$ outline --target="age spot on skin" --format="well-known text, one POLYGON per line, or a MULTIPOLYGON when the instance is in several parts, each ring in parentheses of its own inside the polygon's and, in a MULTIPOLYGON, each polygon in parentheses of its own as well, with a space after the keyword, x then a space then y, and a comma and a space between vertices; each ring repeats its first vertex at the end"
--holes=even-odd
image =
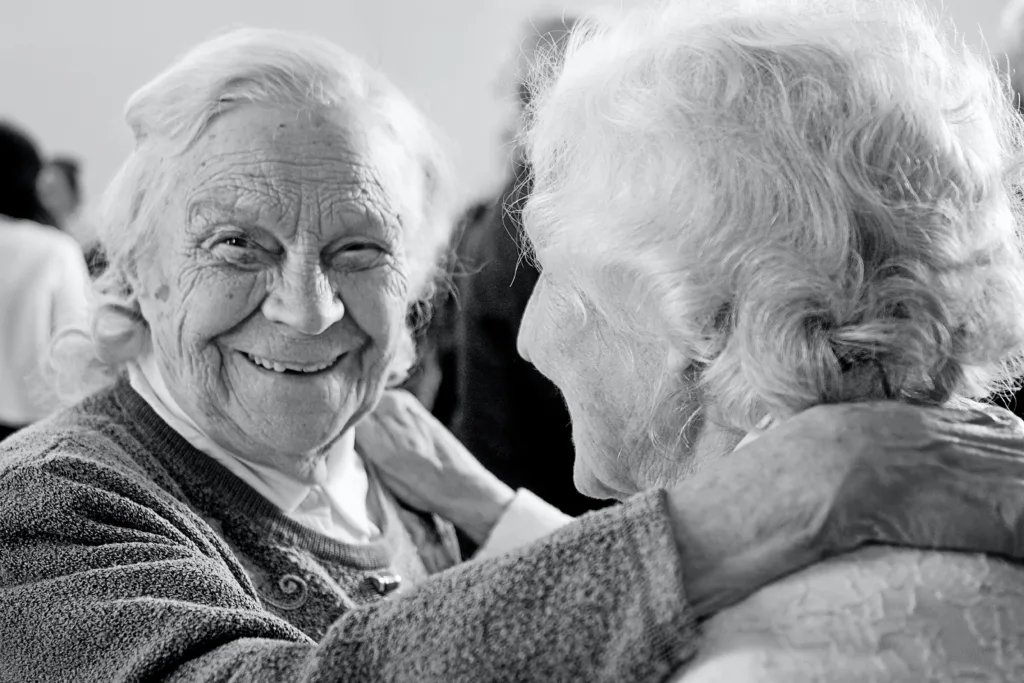
POLYGON ((169 289, 168 285, 164 284, 157 289, 155 294, 155 298, 162 302, 166 302, 169 296, 169 289))

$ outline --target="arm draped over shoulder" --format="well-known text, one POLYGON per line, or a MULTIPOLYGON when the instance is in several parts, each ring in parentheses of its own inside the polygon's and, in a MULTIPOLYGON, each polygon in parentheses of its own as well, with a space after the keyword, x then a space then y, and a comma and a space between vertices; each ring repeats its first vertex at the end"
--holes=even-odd
POLYGON ((623 505, 587 516, 538 543, 504 557, 464 564, 434 576, 410 592, 344 613, 318 643, 287 622, 264 610, 245 573, 216 533, 184 504, 131 466, 120 467, 117 452, 100 463, 75 453, 73 437, 20 463, 16 450, 32 438, 16 437, 0 450, 0 515, 0 673, 0 679, 23 681, 327 681, 401 681, 660 680, 694 655, 696 631, 683 592, 681 571, 662 492, 647 494, 623 505))

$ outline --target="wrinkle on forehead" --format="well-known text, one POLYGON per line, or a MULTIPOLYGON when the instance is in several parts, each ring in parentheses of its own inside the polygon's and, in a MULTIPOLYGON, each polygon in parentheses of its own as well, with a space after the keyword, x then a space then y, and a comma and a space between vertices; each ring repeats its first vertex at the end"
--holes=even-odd
POLYGON ((273 222, 283 227, 344 225, 363 222, 388 239, 396 239, 401 228, 402 202, 413 196, 400 180, 405 150, 389 139, 390 144, 368 144, 383 133, 363 129, 358 122, 326 121, 309 122, 291 121, 286 135, 277 131, 285 112, 255 109, 234 111, 216 122, 216 127, 187 154, 186 165, 196 169, 193 177, 186 180, 184 197, 190 222, 204 213, 228 212, 254 222, 273 222), (388 173, 398 163, 397 173, 388 173))
POLYGON ((378 181, 372 180, 361 166, 345 166, 342 162, 318 161, 316 165, 295 165, 270 162, 259 163, 250 155, 251 163, 225 163, 222 169, 195 184, 186 196, 188 221, 190 226, 220 220, 234 220, 256 225, 275 227, 283 231, 282 237, 292 237, 302 225, 326 235, 341 227, 346 231, 364 229, 389 241, 397 240, 400 229, 400 209, 378 181))

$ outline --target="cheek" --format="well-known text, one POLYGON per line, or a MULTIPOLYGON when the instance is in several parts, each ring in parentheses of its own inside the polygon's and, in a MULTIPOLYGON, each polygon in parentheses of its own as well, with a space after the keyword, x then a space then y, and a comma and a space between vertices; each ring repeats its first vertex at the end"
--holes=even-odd
POLYGON ((558 384, 572 374, 564 371, 574 369, 578 362, 578 345, 583 332, 580 316, 563 301, 553 296, 544 288, 532 299, 522 322, 520 332, 522 349, 531 362, 558 384))
POLYGON ((396 284, 397 274, 383 268, 346 276, 336 283, 346 309, 345 315, 361 329, 373 342, 375 346, 381 349, 389 349, 398 342, 400 331, 404 328, 406 311, 408 306, 404 289, 396 284))
POLYGON ((245 321, 258 307, 267 289, 269 274, 211 270, 185 274, 178 279, 177 296, 169 296, 168 307, 172 309, 174 322, 172 332, 182 346, 196 350, 245 321))

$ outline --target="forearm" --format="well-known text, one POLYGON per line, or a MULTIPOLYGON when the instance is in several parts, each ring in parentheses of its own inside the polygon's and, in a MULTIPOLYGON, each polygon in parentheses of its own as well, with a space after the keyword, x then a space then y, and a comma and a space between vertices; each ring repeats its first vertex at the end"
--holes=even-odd
POLYGON ((475 681, 540 681, 558 679, 598 681, 655 680, 682 665, 695 651, 695 631, 683 588, 683 581, 662 494, 656 493, 633 500, 627 505, 586 516, 538 543, 501 558, 465 564, 431 578, 429 582, 399 599, 355 611, 336 623, 324 641, 338 643, 340 659, 362 659, 365 669, 345 668, 346 680, 475 681))
MULTIPOLYGON (((0 668, 15 679, 78 680, 136 681, 162 679, 193 683, 345 680, 350 683, 393 681, 439 682, 585 680, 589 681, 660 680, 694 654, 696 634, 663 495, 658 491, 584 517, 539 542, 504 557, 465 564, 434 576, 409 592, 350 611, 338 619, 317 644, 291 625, 259 608, 255 599, 223 565, 174 544, 137 544, 130 549, 140 561, 96 571, 87 569, 52 580, 44 595, 31 582, 0 597, 0 638, 8 644, 0 668)), ((86 566, 95 552, 89 548, 60 546, 61 561, 86 566)))

